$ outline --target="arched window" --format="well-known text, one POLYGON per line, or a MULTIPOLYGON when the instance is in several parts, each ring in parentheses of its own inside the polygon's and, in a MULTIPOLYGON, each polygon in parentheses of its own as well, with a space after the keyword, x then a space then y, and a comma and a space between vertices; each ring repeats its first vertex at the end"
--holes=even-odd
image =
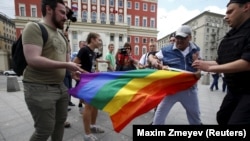
POLYGON ((94 10, 91 14, 91 19, 92 23, 96 23, 96 12, 94 10))
POLYGON ((106 15, 103 11, 101 14, 101 23, 106 23, 106 15))
POLYGON ((111 13, 110 16, 110 22, 115 22, 115 18, 113 13, 111 13))
POLYGON ((123 23, 123 15, 121 13, 119 16, 119 22, 122 23, 123 23))
POLYGON ((87 11, 82 11, 82 20, 83 22, 87 22, 87 20, 88 16, 87 11))

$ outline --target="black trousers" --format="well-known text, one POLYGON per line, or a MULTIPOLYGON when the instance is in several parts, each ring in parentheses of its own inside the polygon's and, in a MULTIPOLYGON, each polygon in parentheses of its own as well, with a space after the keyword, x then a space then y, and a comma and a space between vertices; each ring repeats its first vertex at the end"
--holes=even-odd
POLYGON ((219 125, 224 125, 243 124, 250 124, 250 92, 248 91, 237 90, 233 91, 228 89, 227 93, 223 100, 219 110, 217 113, 217 121, 219 125))

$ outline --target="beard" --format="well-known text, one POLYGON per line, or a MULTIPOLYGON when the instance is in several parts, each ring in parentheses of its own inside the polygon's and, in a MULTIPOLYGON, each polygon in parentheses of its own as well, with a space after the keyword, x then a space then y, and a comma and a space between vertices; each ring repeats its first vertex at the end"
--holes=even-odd
POLYGON ((65 20, 62 24, 59 20, 58 22, 57 19, 55 12, 54 12, 52 16, 52 23, 54 24, 56 28, 63 30, 64 28, 64 24, 65 20))

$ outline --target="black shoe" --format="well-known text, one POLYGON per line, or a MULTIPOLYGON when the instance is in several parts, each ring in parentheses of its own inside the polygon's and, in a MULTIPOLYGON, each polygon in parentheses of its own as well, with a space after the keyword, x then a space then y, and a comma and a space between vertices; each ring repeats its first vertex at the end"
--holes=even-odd
POLYGON ((71 111, 71 108, 68 108, 68 111, 71 111))
POLYGON ((64 127, 67 128, 71 127, 71 124, 70 123, 66 121, 64 124, 64 127))
POLYGON ((80 103, 79 102, 78 107, 82 107, 82 103, 80 103))
POLYGON ((71 102, 69 102, 69 106, 75 106, 75 104, 71 102))

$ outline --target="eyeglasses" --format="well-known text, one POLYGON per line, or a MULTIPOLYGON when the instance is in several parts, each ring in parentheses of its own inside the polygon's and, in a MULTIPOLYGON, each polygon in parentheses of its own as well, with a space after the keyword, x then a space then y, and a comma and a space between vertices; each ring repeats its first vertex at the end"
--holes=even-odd
POLYGON ((175 40, 170 40, 170 42, 175 42, 175 40))
POLYGON ((131 48, 124 48, 127 49, 131 50, 131 48))

